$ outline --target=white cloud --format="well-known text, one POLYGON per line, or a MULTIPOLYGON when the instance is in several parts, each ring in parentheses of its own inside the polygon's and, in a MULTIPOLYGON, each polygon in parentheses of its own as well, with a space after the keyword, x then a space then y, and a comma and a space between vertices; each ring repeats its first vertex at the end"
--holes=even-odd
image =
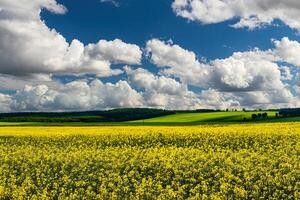
MULTIPOLYGON (((277 89, 262 91, 237 91, 225 92, 218 89, 205 89, 198 93, 189 90, 186 85, 172 78, 163 76, 156 75, 142 68, 134 69, 126 66, 125 71, 128 77, 128 81, 119 81, 115 84, 111 83, 104 83, 97 79, 73 81, 65 84, 58 83, 52 84, 26 85, 23 89, 19 89, 15 94, 10 95, 0 94, 0 98, 1 112, 16 111, 47 111, 78 110, 99 110, 120 107, 152 107, 170 109, 193 109, 210 108, 214 109, 239 108, 269 108, 292 107, 300 106, 299 96, 294 96, 290 91, 289 85, 282 86, 282 89, 277 89)), ((298 87, 293 89, 297 91, 298 87)))
POLYGON ((224 59, 218 59, 211 62, 213 68, 211 76, 210 81, 211 86, 221 91, 260 91, 275 90, 282 89, 283 85, 281 81, 281 74, 278 65, 274 62, 275 58, 268 52, 264 52, 257 50, 246 52, 238 52, 234 53, 231 57, 224 59))
POLYGON ((206 90, 202 91, 199 97, 201 101, 204 108, 221 109, 223 110, 228 108, 233 109, 237 108, 238 109, 244 108, 251 109, 269 109, 291 107, 300 107, 299 99, 300 101, 299 96, 294 96, 286 87, 282 90, 262 91, 240 92, 222 92, 215 90, 206 90))
POLYGON ((146 105, 153 107, 158 107, 170 109, 194 109, 199 108, 200 104, 200 100, 197 95, 193 92, 188 90, 188 86, 179 82, 174 79, 163 76, 158 76, 144 69, 140 68, 134 70, 126 66, 125 70, 128 76, 130 83, 138 88, 142 89, 142 92, 139 92, 143 95, 146 105))
MULTIPOLYGON (((245 52, 236 52, 231 56, 227 58, 214 60, 209 63, 203 63, 197 59, 193 52, 186 50, 179 46, 154 39, 147 42, 146 50, 152 63, 156 64, 159 68, 161 74, 179 78, 185 85, 194 85, 204 90, 197 96, 202 107, 208 106, 209 108, 244 107, 250 108, 251 106, 259 108, 277 106, 293 106, 297 105, 297 98, 290 91, 290 87, 287 87, 283 80, 290 80, 293 78, 289 68, 285 66, 280 66, 280 62, 284 61, 291 64, 292 61, 279 53, 279 46, 276 44, 274 49, 263 51, 256 49, 245 52)), ((139 80, 143 81, 148 80, 144 77, 140 76, 139 80)), ((286 50, 283 47, 280 51, 286 50)))
POLYGON ((147 91, 152 91, 152 90, 157 92, 166 94, 175 95, 187 90, 187 86, 182 84, 178 82, 174 79, 163 76, 157 76, 153 74, 145 69, 141 68, 134 70, 126 66, 125 70, 128 76, 131 83, 145 89, 147 91))
MULTIPOLYGON (((134 44, 129 44, 117 39, 111 41, 101 40, 96 43, 86 45, 75 39, 69 43, 63 36, 54 29, 50 29, 40 17, 41 10, 45 9, 57 14, 64 14, 68 10, 54 0, 1 0, 0 8, 0 90, 17 91, 10 95, 0 93, 0 112, 40 110, 46 111, 63 110, 86 110, 103 109, 119 107, 136 107, 145 106, 175 109, 218 108, 222 109, 246 107, 250 108, 299 106, 299 84, 288 66, 300 66, 300 43, 286 38, 279 40, 273 40, 274 48, 269 50, 264 50, 255 49, 244 52, 235 52, 230 57, 213 60, 207 63, 198 59, 195 53, 185 49, 171 41, 166 42, 156 39, 148 41, 145 48, 145 52, 151 62, 157 66, 159 70, 158 75, 142 68, 135 69, 128 67, 122 69, 111 67, 116 64, 140 65, 142 60, 142 52, 140 47, 134 44), (95 78, 120 74, 125 70, 128 80, 120 80, 115 83, 105 83, 95 78), (63 84, 53 78, 66 74, 77 76, 74 81, 68 82, 63 84), (92 74, 85 80, 80 80, 83 74, 92 74), (196 86, 200 90, 190 90, 191 86, 196 86)), ((293 11, 300 9, 299 3, 292 0, 283 1, 277 0, 250 1, 232 0, 174 0, 173 7, 178 15, 204 23, 217 23, 240 16, 240 21, 233 27, 243 27, 254 28, 270 23, 275 19, 280 19, 293 28, 300 29, 300 25, 293 23, 292 18, 298 23, 298 12, 293 11), (286 13, 286 9, 291 7, 290 12, 286 13)))
POLYGON ((59 82, 52 79, 52 75, 38 74, 34 74, 30 76, 18 77, 10 75, 2 74, 0 74, 0 90, 5 90, 12 91, 19 90, 23 89, 25 85, 35 85, 33 86, 40 85, 49 85, 54 87, 60 84, 59 83, 59 82))
MULTIPOLYGON (((16 94, 6 96, 5 107, 13 111, 50 111, 73 110, 99 110, 120 107, 152 107, 174 109, 188 109, 199 108, 200 102, 196 94, 188 90, 187 86, 173 79, 163 76, 157 76, 144 69, 140 68, 134 70, 129 67, 124 67, 128 76, 129 82, 121 80, 114 84, 110 83, 104 83, 97 79, 94 79, 90 82, 86 80, 73 81, 66 84, 46 85, 45 84, 35 85, 27 85, 21 89, 17 90, 16 94), (132 87, 133 86, 141 90, 139 92, 132 87)), ((5 104, 0 99, 1 105, 5 104)))
POLYGON ((232 94, 220 92, 214 89, 207 89, 209 90, 204 90, 200 93, 199 97, 201 100, 201 102, 202 108, 207 109, 219 109, 224 110, 228 108, 232 108, 231 109, 235 108, 239 108, 241 107, 239 101, 231 95, 232 94))
POLYGON ((184 49, 178 45, 175 45, 161 41, 157 39, 153 39, 148 41, 146 47, 146 53, 149 55, 151 62, 161 68, 161 73, 165 75, 172 75, 181 79, 182 82, 197 85, 204 84, 210 69, 204 64, 200 63, 197 59, 195 54, 192 52, 184 49))
MULTIPOLYGON (((44 85, 40 85, 36 86, 26 85, 23 90, 17 91, 17 93, 11 97, 12 99, 11 106, 12 110, 19 111, 26 111, 45 110, 51 110, 55 96, 58 95, 58 92, 53 90, 49 90, 48 86, 44 85)), ((55 109, 59 110, 59 107, 55 109)))
POLYGON ((281 61, 289 63, 300 67, 300 43, 296 41, 292 41, 288 39, 290 38, 285 37, 280 40, 274 40, 273 42, 276 48, 274 50, 274 55, 278 56, 281 61))
POLYGON ((293 79, 294 77, 294 76, 291 71, 289 67, 285 66, 284 66, 280 68, 281 74, 281 80, 285 81, 289 81, 293 79))
POLYGON ((234 93, 233 95, 237 96, 239 101, 240 102, 242 106, 250 108, 277 108, 292 107, 296 107, 300 106, 299 101, 299 97, 292 94, 288 88, 285 88, 281 90, 265 91, 252 92, 242 93, 234 93))
POLYGON ((120 63, 129 64, 140 64, 142 52, 139 47, 135 45, 125 43, 118 39, 111 41, 101 40, 96 44, 90 44, 86 46, 79 41, 75 39, 69 44, 63 36, 54 29, 50 29, 40 17, 40 13, 42 9, 46 9, 52 12, 63 14, 66 10, 64 7, 53 0, 47 0, 43 1, 37 0, 22 0, 22 2, 13 0, 1 0, 0 5, 0 73, 20 76, 25 75, 39 73, 65 73, 69 74, 76 73, 92 73, 101 76, 107 76, 120 74, 122 70, 116 69, 111 69, 111 64, 116 64, 120 63))
POLYGON ((63 14, 67 12, 67 9, 62 5, 57 3, 56 0, 17 0, 19 1, 13 0, 2 0, 0 3, 0 8, 1 13, 0 14, 1 18, 12 19, 17 19, 26 21, 27 20, 37 20, 40 18, 39 15, 41 11, 41 9, 46 9, 56 14, 63 14))
POLYGON ((98 80, 94 80, 91 84, 90 83, 93 96, 93 100, 92 102, 95 106, 100 108, 105 106, 106 108, 127 107, 138 107, 143 106, 143 98, 141 94, 139 93, 134 89, 125 81, 118 81, 116 84, 108 83, 105 84, 98 80))
POLYGON ((300 30, 300 2, 296 0, 226 0, 173 0, 172 7, 177 16, 180 16, 188 19, 192 21, 197 21, 204 24, 211 24, 218 23, 237 18, 240 20, 235 24, 231 26, 238 28, 246 27, 252 29, 266 25, 269 25, 277 19, 281 21, 291 28, 300 30))
POLYGON ((11 102, 11 97, 9 95, 1 94, 0 92, 0 112, 10 112, 11 110, 10 106, 11 102))
POLYGON ((267 51, 261 51, 257 49, 247 52, 236 52, 230 57, 223 59, 217 59, 208 63, 202 63, 196 59, 195 55, 193 52, 186 50, 179 46, 166 43, 156 39, 154 39, 147 42, 146 50, 150 57, 151 62, 157 65, 161 69, 160 73, 180 78, 181 81, 186 84, 193 85, 203 88, 213 88, 222 91, 254 91, 280 89, 284 86, 283 85, 280 79, 281 76, 279 67, 276 63, 277 59, 271 50, 267 51))
POLYGON ((62 85, 58 88, 51 88, 45 85, 39 85, 35 86, 27 85, 22 90, 18 90, 16 94, 11 96, 10 105, 11 109, 17 111, 33 111, 37 110, 42 111, 67 110, 89 110, 104 109, 120 107, 138 107, 143 105, 143 99, 141 95, 133 89, 131 87, 126 81, 120 81, 115 84, 109 83, 104 84, 99 80, 96 79, 89 83, 83 80, 75 81, 62 85))
POLYGON ((299 97, 300 95, 300 73, 297 73, 295 76, 295 85, 294 83, 293 88, 295 92, 299 97))
POLYGON ((91 57, 99 57, 99 59, 107 60, 113 63, 117 63, 136 64, 140 64, 142 55, 142 53, 139 47, 139 46, 132 44, 127 44, 123 42, 123 41, 119 39, 116 39, 112 41, 101 40, 96 44, 92 44, 88 45, 86 49, 87 49, 88 53, 91 57))

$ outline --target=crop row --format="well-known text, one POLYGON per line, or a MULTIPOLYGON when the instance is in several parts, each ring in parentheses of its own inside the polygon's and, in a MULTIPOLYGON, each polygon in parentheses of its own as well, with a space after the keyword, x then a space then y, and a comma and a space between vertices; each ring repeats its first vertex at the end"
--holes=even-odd
POLYGON ((12 127, 0 128, 0 199, 126 199, 300 199, 300 124, 294 123, 270 124, 186 127, 26 127, 12 127))

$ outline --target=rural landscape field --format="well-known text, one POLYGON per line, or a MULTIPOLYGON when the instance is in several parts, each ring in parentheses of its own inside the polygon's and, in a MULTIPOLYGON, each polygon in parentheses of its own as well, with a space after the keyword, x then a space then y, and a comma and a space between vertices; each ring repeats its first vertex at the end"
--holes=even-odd
POLYGON ((245 200, 300 200, 300 0, 0 0, 0 200, 245 200))
MULTIPOLYGON (((300 199, 300 123, 296 122, 228 123, 223 123, 203 124, 190 126, 177 125, 173 126, 139 125, 127 125, 87 126, 80 125, 72 126, 21 126, 12 124, 0 127, 0 199, 7 199, 176 199, 300 199)), ((216 113, 191 114, 199 117, 216 116, 216 113)), ((170 114, 170 120, 175 118, 170 114)))

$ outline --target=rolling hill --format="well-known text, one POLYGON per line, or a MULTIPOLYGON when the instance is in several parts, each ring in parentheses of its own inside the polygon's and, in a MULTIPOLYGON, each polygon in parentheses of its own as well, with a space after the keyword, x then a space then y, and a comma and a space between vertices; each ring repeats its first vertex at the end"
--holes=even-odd
POLYGON ((202 110, 188 111, 172 111, 153 109, 140 108, 136 109, 118 109, 106 111, 68 112, 70 113, 14 113, 0 114, 0 126, 80 126, 124 125, 132 126, 139 125, 147 125, 151 126, 160 125, 190 125, 213 124, 248 123, 271 122, 293 122, 300 121, 300 117, 276 117, 277 111, 249 111, 245 112, 241 111, 211 111, 207 110, 203 111, 202 110), (261 114, 266 112, 268 114, 268 118, 264 118, 252 119, 252 114, 261 114))
POLYGON ((262 113, 265 111, 257 112, 245 112, 240 111, 236 112, 218 112, 196 113, 178 113, 164 116, 158 117, 142 120, 138 120, 127 122, 128 123, 136 124, 155 125, 155 124, 160 125, 164 125, 162 124, 169 125, 175 124, 182 125, 188 125, 208 123, 229 123, 248 122, 271 121, 276 120, 276 112, 274 111, 267 111, 268 115, 268 119, 262 119, 252 120, 251 117, 252 114, 262 113))

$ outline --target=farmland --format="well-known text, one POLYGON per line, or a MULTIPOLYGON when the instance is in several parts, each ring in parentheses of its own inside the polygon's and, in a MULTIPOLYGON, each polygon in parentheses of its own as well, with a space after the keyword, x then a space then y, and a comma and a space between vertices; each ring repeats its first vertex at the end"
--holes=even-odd
POLYGON ((0 199, 22 199, 26 198, 41 199, 109 199, 257 199, 300 199, 300 123, 252 123, 240 125, 236 124, 222 124, 195 126, 138 126, 56 127, 40 126, 30 127, 0 127, 0 199))
POLYGON ((178 113, 164 116, 147 119, 143 120, 138 120, 132 121, 129 123, 136 124, 140 124, 142 123, 150 125, 164 125, 162 124, 169 125, 194 125, 206 123, 233 123, 248 122, 271 121, 276 119, 275 116, 276 112, 272 112, 270 111, 265 113, 268 113, 268 119, 266 120, 259 120, 255 121, 251 119, 251 114, 255 114, 260 112, 243 112, 239 111, 241 112, 218 112, 196 113, 178 113))
POLYGON ((263 123, 270 122, 270 123, 277 122, 300 122, 300 117, 276 117, 276 111, 255 111, 241 112, 243 111, 227 112, 222 111, 208 112, 186 111, 184 112, 140 109, 123 109, 103 112, 92 112, 70 113, 28 113, 4 114, 0 115, 0 127, 3 126, 116 126, 139 126, 143 125, 150 126, 177 126, 217 124, 263 123), (258 114, 261 113, 267 113, 268 117, 266 118, 252 119, 252 114, 258 114))

